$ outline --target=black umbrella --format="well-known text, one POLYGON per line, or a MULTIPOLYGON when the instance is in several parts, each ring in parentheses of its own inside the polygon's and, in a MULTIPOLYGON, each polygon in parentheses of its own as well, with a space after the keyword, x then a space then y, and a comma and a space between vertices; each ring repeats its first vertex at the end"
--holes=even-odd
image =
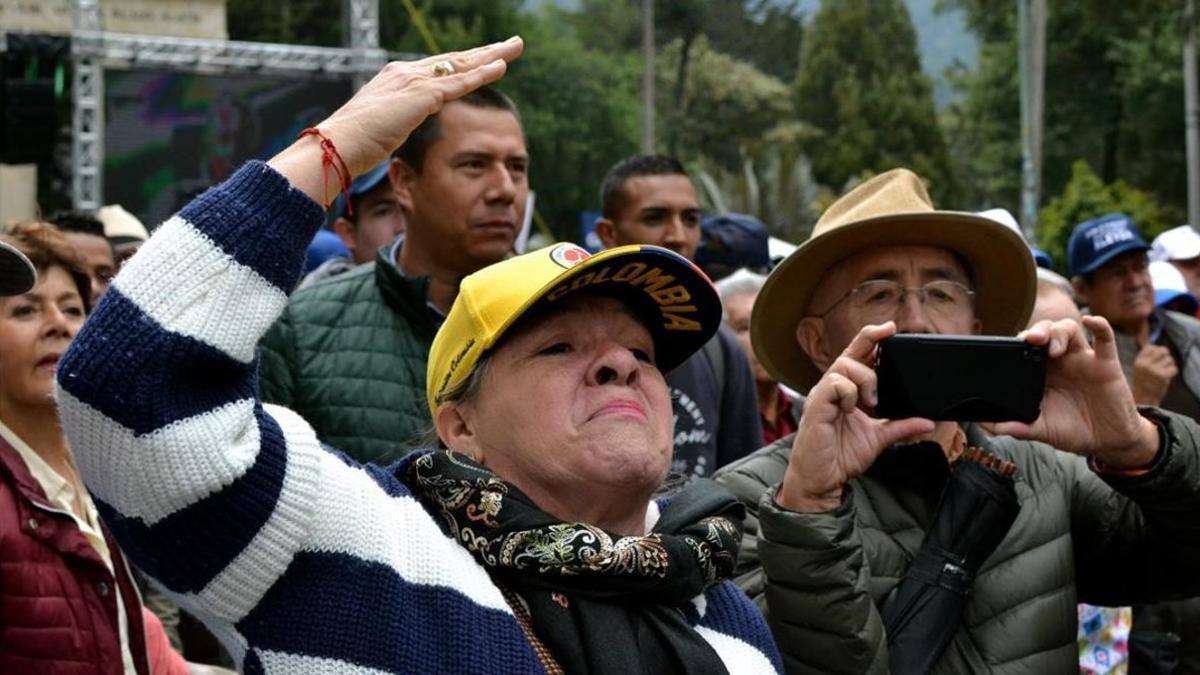
POLYGON ((908 570, 884 603, 882 617, 888 640, 890 672, 894 675, 923 675, 930 672, 961 624, 961 616, 977 570, 1004 538, 1020 510, 1012 476, 1015 466, 977 448, 968 448, 953 467, 931 526, 908 570))

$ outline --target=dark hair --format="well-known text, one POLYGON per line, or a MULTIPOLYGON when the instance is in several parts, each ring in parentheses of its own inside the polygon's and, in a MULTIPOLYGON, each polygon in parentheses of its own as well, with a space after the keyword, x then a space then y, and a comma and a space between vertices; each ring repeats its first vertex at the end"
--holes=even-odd
MULTIPOLYGON (((426 154, 430 146, 442 137, 442 132, 439 113, 426 118, 409 136, 405 142, 395 151, 394 156, 403 161, 416 173, 421 172, 426 154)), ((471 107, 506 111, 512 113, 520 125, 521 119, 517 106, 508 96, 493 88, 484 86, 448 104, 463 104, 471 107)))
POLYGON ((53 223, 36 221, 27 221, 11 225, 0 231, 0 239, 12 245, 27 257, 41 275, 54 266, 63 267, 70 276, 86 308, 90 311, 91 304, 90 289, 91 285, 90 278, 86 272, 82 256, 66 239, 60 230, 53 223))
POLYGON ((601 192, 602 215, 610 221, 618 217, 623 206, 623 190, 626 182, 633 178, 644 176, 679 175, 690 178, 681 163, 673 157, 661 155, 635 155, 620 161, 609 170, 602 183, 601 192))
POLYGON ((80 233, 106 238, 103 222, 89 214, 76 211, 57 211, 46 220, 63 232, 80 233))

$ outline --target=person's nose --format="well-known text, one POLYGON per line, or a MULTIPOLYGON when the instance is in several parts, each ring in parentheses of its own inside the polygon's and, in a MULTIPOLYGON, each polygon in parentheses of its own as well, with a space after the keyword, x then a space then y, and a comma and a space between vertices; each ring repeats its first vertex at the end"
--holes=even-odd
POLYGON ((43 337, 48 338, 64 338, 69 339, 73 338, 78 327, 77 322, 73 320, 59 308, 55 306, 49 308, 45 315, 45 323, 43 327, 43 337))
POLYGON ((1130 275, 1132 280, 1130 283, 1139 289, 1144 287, 1149 288, 1153 288, 1153 281, 1148 270, 1142 270, 1130 275))
POLYGON ((686 243, 687 239, 687 225, 684 223, 683 218, 680 214, 676 214, 668 221, 663 241, 664 248, 678 249, 686 243))
POLYGON ((934 333, 934 328, 926 312, 926 308, 921 300, 920 291, 913 289, 905 292, 903 296, 895 319, 897 327, 897 332, 906 333, 934 333))
POLYGON ((90 291, 93 304, 99 301, 106 291, 108 286, 108 281, 105 280, 94 274, 91 278, 90 291))
POLYGON ((589 373, 589 384, 596 385, 607 385, 612 384, 624 386, 633 386, 637 381, 639 370, 639 361, 632 351, 622 345, 612 343, 602 347, 600 352, 592 363, 589 373))
POLYGON ((515 199, 517 192, 517 180, 513 175, 513 171, 506 166, 500 165, 494 175, 486 195, 488 201, 493 203, 498 202, 506 204, 512 203, 515 199))

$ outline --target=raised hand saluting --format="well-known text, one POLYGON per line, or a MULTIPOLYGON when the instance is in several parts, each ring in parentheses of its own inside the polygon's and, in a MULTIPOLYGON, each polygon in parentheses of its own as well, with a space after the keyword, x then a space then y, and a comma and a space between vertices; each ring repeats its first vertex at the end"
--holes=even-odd
MULTIPOLYGON (((505 41, 469 50, 438 55, 415 61, 391 61, 348 101, 316 128, 330 140, 353 177, 376 165, 402 144, 411 132, 428 116, 440 110, 442 106, 502 77, 509 63, 520 56, 525 44, 518 36, 505 41)), ((329 197, 319 138, 306 135, 269 161, 269 165, 288 179, 292 185, 319 203, 326 203, 329 197)))

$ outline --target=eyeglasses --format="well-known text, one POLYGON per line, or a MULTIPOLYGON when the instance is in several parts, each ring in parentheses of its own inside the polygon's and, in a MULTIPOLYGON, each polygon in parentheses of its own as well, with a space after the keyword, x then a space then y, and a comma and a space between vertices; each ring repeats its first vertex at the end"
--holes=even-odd
POLYGON ((922 306, 931 318, 948 319, 960 318, 971 309, 975 293, 962 284, 951 280, 937 280, 915 288, 908 288, 893 280, 869 280, 853 288, 817 317, 824 318, 843 302, 848 302, 857 315, 866 320, 882 322, 895 318, 909 293, 914 293, 922 306))

